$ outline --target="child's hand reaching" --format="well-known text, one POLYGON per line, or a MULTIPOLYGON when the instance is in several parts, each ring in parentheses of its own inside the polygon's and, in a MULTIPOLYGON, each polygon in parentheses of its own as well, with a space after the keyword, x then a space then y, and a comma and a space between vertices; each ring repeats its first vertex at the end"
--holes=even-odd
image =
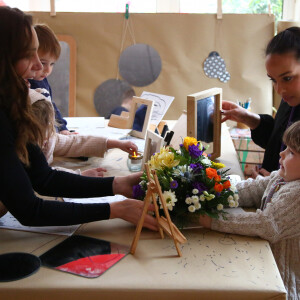
POLYGON ((129 140, 112 140, 108 139, 107 142, 107 149, 118 148, 130 154, 134 154, 132 153, 135 152, 137 153, 138 149, 137 145, 132 142, 129 140))
POLYGON ((199 222, 201 223, 199 224, 206 228, 211 229, 211 224, 212 220, 211 217, 210 217, 206 215, 200 215, 199 222))
POLYGON ((97 168, 89 169, 82 172, 81 173, 82 176, 91 177, 104 177, 104 172, 107 172, 107 170, 103 168, 99 167, 97 168))
POLYGON ((256 167, 252 169, 252 173, 251 176, 254 180, 258 175, 264 176, 265 177, 270 175, 270 171, 269 173, 266 169, 262 168, 257 167, 259 166, 254 166, 256 167))
POLYGON ((70 135, 79 134, 76 132, 67 130, 63 130, 58 133, 66 135, 70 135))
POLYGON ((138 149, 137 145, 132 142, 128 140, 129 141, 123 140, 125 141, 120 141, 120 145, 119 148, 125 152, 130 153, 128 154, 133 154, 133 152, 136 152, 137 154, 138 149))

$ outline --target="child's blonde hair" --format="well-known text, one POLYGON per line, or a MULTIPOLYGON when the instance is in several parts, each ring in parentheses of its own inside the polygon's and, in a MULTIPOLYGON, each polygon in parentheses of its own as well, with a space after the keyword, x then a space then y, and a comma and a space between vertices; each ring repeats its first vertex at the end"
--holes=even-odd
MULTIPOLYGON (((56 122, 55 121, 55 115, 52 103, 46 100, 42 99, 37 101, 32 104, 32 111, 43 130, 46 134, 45 135, 45 140, 47 140, 56 132, 55 129, 56 122)), ((39 146, 43 147, 43 144, 39 146)))
POLYGON ((39 42, 39 47, 38 51, 44 54, 48 53, 52 56, 57 60, 60 56, 61 50, 60 44, 55 34, 52 29, 45 24, 37 24, 34 26, 39 42))
POLYGON ((300 153, 300 121, 298 121, 289 126, 288 128, 285 132, 283 136, 283 140, 284 144, 285 144, 298 153, 300 153))

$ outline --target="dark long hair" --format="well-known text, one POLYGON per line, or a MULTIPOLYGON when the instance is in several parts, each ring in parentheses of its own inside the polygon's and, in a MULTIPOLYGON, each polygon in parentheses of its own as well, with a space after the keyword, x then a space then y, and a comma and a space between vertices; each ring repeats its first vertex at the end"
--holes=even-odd
POLYGON ((32 112, 30 101, 28 97, 28 87, 23 78, 16 73, 15 68, 16 63, 27 55, 31 45, 32 39, 32 17, 23 13, 18 9, 4 6, 0 8, 0 98, 0 107, 7 115, 10 119, 15 133, 15 148, 19 158, 24 163, 28 165, 29 163, 26 145, 32 143, 42 145, 44 134, 39 124, 36 120, 32 112))
POLYGON ((291 27, 284 30, 279 33, 273 38, 271 40, 268 44, 265 53, 266 55, 271 54, 282 54, 291 52, 295 54, 295 58, 300 61, 300 27, 291 27))

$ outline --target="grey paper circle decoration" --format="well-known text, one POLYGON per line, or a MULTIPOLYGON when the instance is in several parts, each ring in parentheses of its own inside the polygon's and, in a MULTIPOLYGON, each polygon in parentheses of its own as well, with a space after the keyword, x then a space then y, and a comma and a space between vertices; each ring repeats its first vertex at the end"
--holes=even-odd
POLYGON ((122 97, 123 93, 132 88, 126 81, 122 80, 113 79, 109 79, 104 82, 97 87, 94 94, 94 104, 95 108, 100 116, 108 118, 112 110, 116 107, 121 105, 122 101, 122 97))
POLYGON ((230 80, 230 74, 226 69, 226 65, 224 59, 222 59, 218 52, 214 51, 209 54, 208 58, 204 61, 204 66, 203 68, 206 75, 210 78, 218 78, 221 82, 225 83, 230 80))
POLYGON ((135 44, 125 49, 121 54, 119 61, 119 71, 123 79, 124 79, 131 85, 140 87, 149 85, 155 81, 159 75, 161 71, 162 65, 160 56, 156 50, 150 46, 146 44, 135 44))

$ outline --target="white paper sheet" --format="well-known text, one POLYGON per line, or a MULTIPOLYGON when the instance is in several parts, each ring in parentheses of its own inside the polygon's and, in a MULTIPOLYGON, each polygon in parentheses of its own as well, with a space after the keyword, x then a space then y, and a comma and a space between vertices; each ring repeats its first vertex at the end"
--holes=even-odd
POLYGON ((65 203, 66 202, 81 203, 110 203, 124 200, 127 198, 121 195, 114 195, 116 196, 111 196, 91 198, 78 198, 80 199, 64 198, 65 203))
POLYGON ((147 100, 151 100, 154 101, 153 111, 152 114, 150 124, 158 125, 164 116, 173 101, 175 97, 153 93, 144 91, 141 95, 140 97, 147 100))
POLYGON ((105 125, 106 120, 102 117, 73 117, 71 118, 65 118, 68 123, 67 126, 69 130, 74 130, 78 133, 83 135, 87 135, 100 136, 107 137, 113 139, 118 139, 126 137, 132 129, 122 129, 111 127, 105 125))
POLYGON ((33 232, 51 234, 70 236, 79 228, 80 224, 76 225, 64 226, 56 226, 38 227, 22 226, 24 225, 20 224, 18 220, 8 212, 4 216, 0 218, 0 228, 11 229, 16 230, 33 232))
POLYGON ((75 130, 79 128, 84 129, 104 128, 105 126, 105 121, 104 117, 66 117, 67 125, 68 129, 75 129, 75 130))

